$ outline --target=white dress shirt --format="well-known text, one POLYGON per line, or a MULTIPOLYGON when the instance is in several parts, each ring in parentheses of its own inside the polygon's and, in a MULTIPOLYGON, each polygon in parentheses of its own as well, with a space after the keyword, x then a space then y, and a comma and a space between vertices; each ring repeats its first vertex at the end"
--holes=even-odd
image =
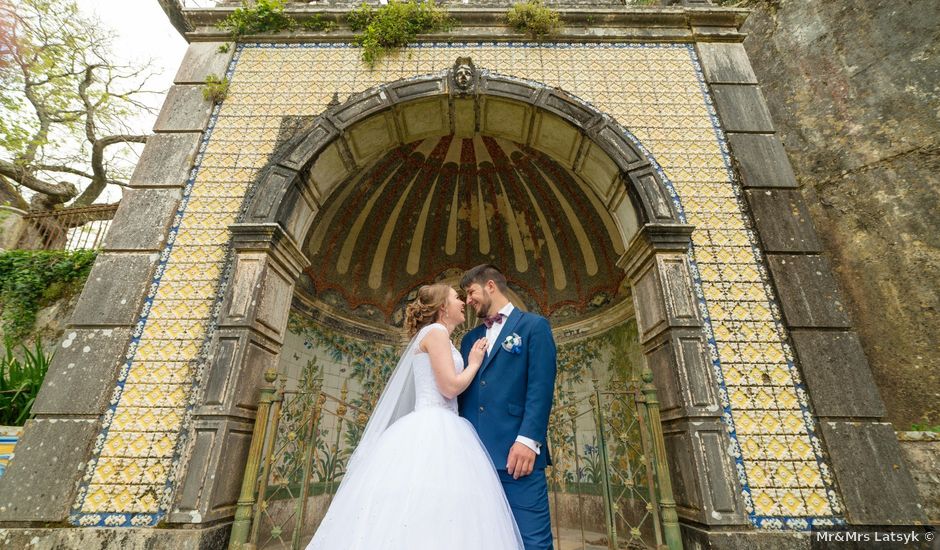
MULTIPOLYGON (((501 332, 509 316, 515 308, 512 303, 508 303, 497 312, 504 316, 502 322, 498 323, 493 323, 491 327, 486 330, 487 348, 487 354, 492 353, 493 347, 496 345, 501 332)), ((539 455, 540 453, 541 444, 530 438, 517 434, 516 441, 525 445, 539 455)))

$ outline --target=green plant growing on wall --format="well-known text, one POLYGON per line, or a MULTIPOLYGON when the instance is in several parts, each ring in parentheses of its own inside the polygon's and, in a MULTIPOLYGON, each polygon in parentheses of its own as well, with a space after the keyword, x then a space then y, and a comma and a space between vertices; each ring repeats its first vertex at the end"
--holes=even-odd
POLYGON ((284 0, 243 0, 242 5, 216 26, 222 29, 228 31, 234 40, 244 35, 267 33, 274 33, 284 30, 290 30, 296 27, 296 21, 284 12, 284 0))
POLYGON ((331 32, 337 28, 338 26, 336 22, 324 19, 321 14, 316 14, 311 17, 303 21, 301 25, 305 30, 320 32, 331 32))
POLYGON ((221 78, 213 73, 206 76, 204 87, 202 91, 204 99, 213 103, 221 103, 227 96, 230 82, 228 78, 221 78))
POLYGON ((18 342, 29 333, 35 321, 37 311, 42 307, 69 295, 73 295, 81 289, 90 271, 96 256, 96 251, 86 250, 72 252, 64 251, 34 251, 15 250, 0 253, 0 325, 3 329, 5 343, 9 346, 18 342))
POLYGON ((541 39, 554 33, 561 28, 560 17, 557 11, 543 5, 541 0, 528 0, 527 2, 514 4, 508 11, 506 15, 507 23, 514 29, 535 39, 541 39))
POLYGON ((920 431, 927 432, 940 433, 940 425, 932 425, 924 423, 915 423, 911 425, 910 431, 920 431))
MULTIPOLYGON (((330 32, 338 28, 336 22, 324 19, 321 14, 316 14, 300 23, 285 12, 284 0, 243 0, 242 5, 216 26, 221 29, 228 31, 234 40, 246 35, 268 33, 275 33, 286 30, 291 31, 300 27, 306 30, 320 32, 330 32)), ((219 47, 219 53, 225 53, 229 50, 227 44, 219 47)))
POLYGON ((42 348, 41 340, 37 339, 32 350, 22 346, 23 355, 22 359, 16 357, 13 346, 7 342, 5 346, 5 354, 0 360, 0 425, 22 426, 29 417, 31 408, 35 400, 52 359, 52 354, 46 355, 42 348))
POLYGON ((355 42, 362 48, 362 59, 370 67, 374 67, 379 60, 393 50, 402 48, 415 41, 419 34, 443 31, 452 27, 453 23, 444 9, 438 7, 430 0, 420 2, 416 0, 404 1, 391 0, 388 4, 375 10, 365 3, 348 14, 347 21, 353 31, 358 32, 355 42))

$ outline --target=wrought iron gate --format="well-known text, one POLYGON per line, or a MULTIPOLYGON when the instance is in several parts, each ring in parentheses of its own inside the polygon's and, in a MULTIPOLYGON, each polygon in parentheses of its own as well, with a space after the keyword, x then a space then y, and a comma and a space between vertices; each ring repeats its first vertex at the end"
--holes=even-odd
POLYGON ((559 550, 583 549, 654 548, 681 549, 681 541, 666 459, 657 401, 651 375, 647 372, 642 382, 612 382, 602 390, 594 379, 593 392, 576 396, 553 411, 550 427, 550 446, 555 464, 548 472, 553 512, 553 529, 559 550))
MULTIPOLYGON (((682 549, 665 454, 658 407, 651 375, 646 371, 643 381, 630 384, 613 383, 601 390, 595 381, 593 393, 579 396, 554 409, 550 425, 550 447, 556 465, 548 470, 556 550, 642 548, 682 549)), ((367 414, 346 402, 344 398, 327 395, 315 381, 295 391, 273 386, 278 375, 269 371, 260 397, 257 417, 229 546, 230 549, 300 549, 308 542, 342 475, 340 440, 325 441, 319 428, 326 415, 334 416, 336 422, 352 427, 360 429, 366 424, 367 414)))

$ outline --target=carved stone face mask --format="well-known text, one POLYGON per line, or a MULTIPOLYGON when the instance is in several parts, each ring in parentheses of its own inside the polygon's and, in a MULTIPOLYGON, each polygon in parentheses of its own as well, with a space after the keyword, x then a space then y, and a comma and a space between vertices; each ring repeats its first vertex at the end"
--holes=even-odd
POLYGON ((455 72, 454 77, 456 85, 461 89, 467 89, 470 85, 472 78, 472 71, 471 66, 464 64, 458 66, 455 72))

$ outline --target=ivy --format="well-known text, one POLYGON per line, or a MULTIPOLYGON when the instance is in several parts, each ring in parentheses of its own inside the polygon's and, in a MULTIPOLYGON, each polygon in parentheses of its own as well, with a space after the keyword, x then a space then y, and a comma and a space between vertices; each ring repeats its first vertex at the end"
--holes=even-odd
POLYGON ((33 327, 38 310, 64 297, 74 295, 82 288, 94 262, 97 252, 92 250, 84 250, 71 252, 58 250, 40 251, 13 250, 0 253, 0 326, 3 330, 4 340, 8 347, 23 339, 33 327))
POLYGON ((415 41, 418 35, 451 29, 453 23, 444 9, 437 7, 432 0, 422 1, 413 0, 407 1, 390 0, 388 4, 375 9, 364 3, 358 8, 351 11, 347 16, 347 22, 353 31, 361 33, 355 39, 356 44, 362 47, 362 59, 370 67, 374 67, 380 59, 391 51, 402 48, 415 41))
POLYGON ((518 32, 524 33, 535 39, 540 39, 556 32, 561 26, 560 17, 558 12, 543 5, 541 0, 528 0, 527 2, 514 4, 506 14, 507 23, 518 32))

